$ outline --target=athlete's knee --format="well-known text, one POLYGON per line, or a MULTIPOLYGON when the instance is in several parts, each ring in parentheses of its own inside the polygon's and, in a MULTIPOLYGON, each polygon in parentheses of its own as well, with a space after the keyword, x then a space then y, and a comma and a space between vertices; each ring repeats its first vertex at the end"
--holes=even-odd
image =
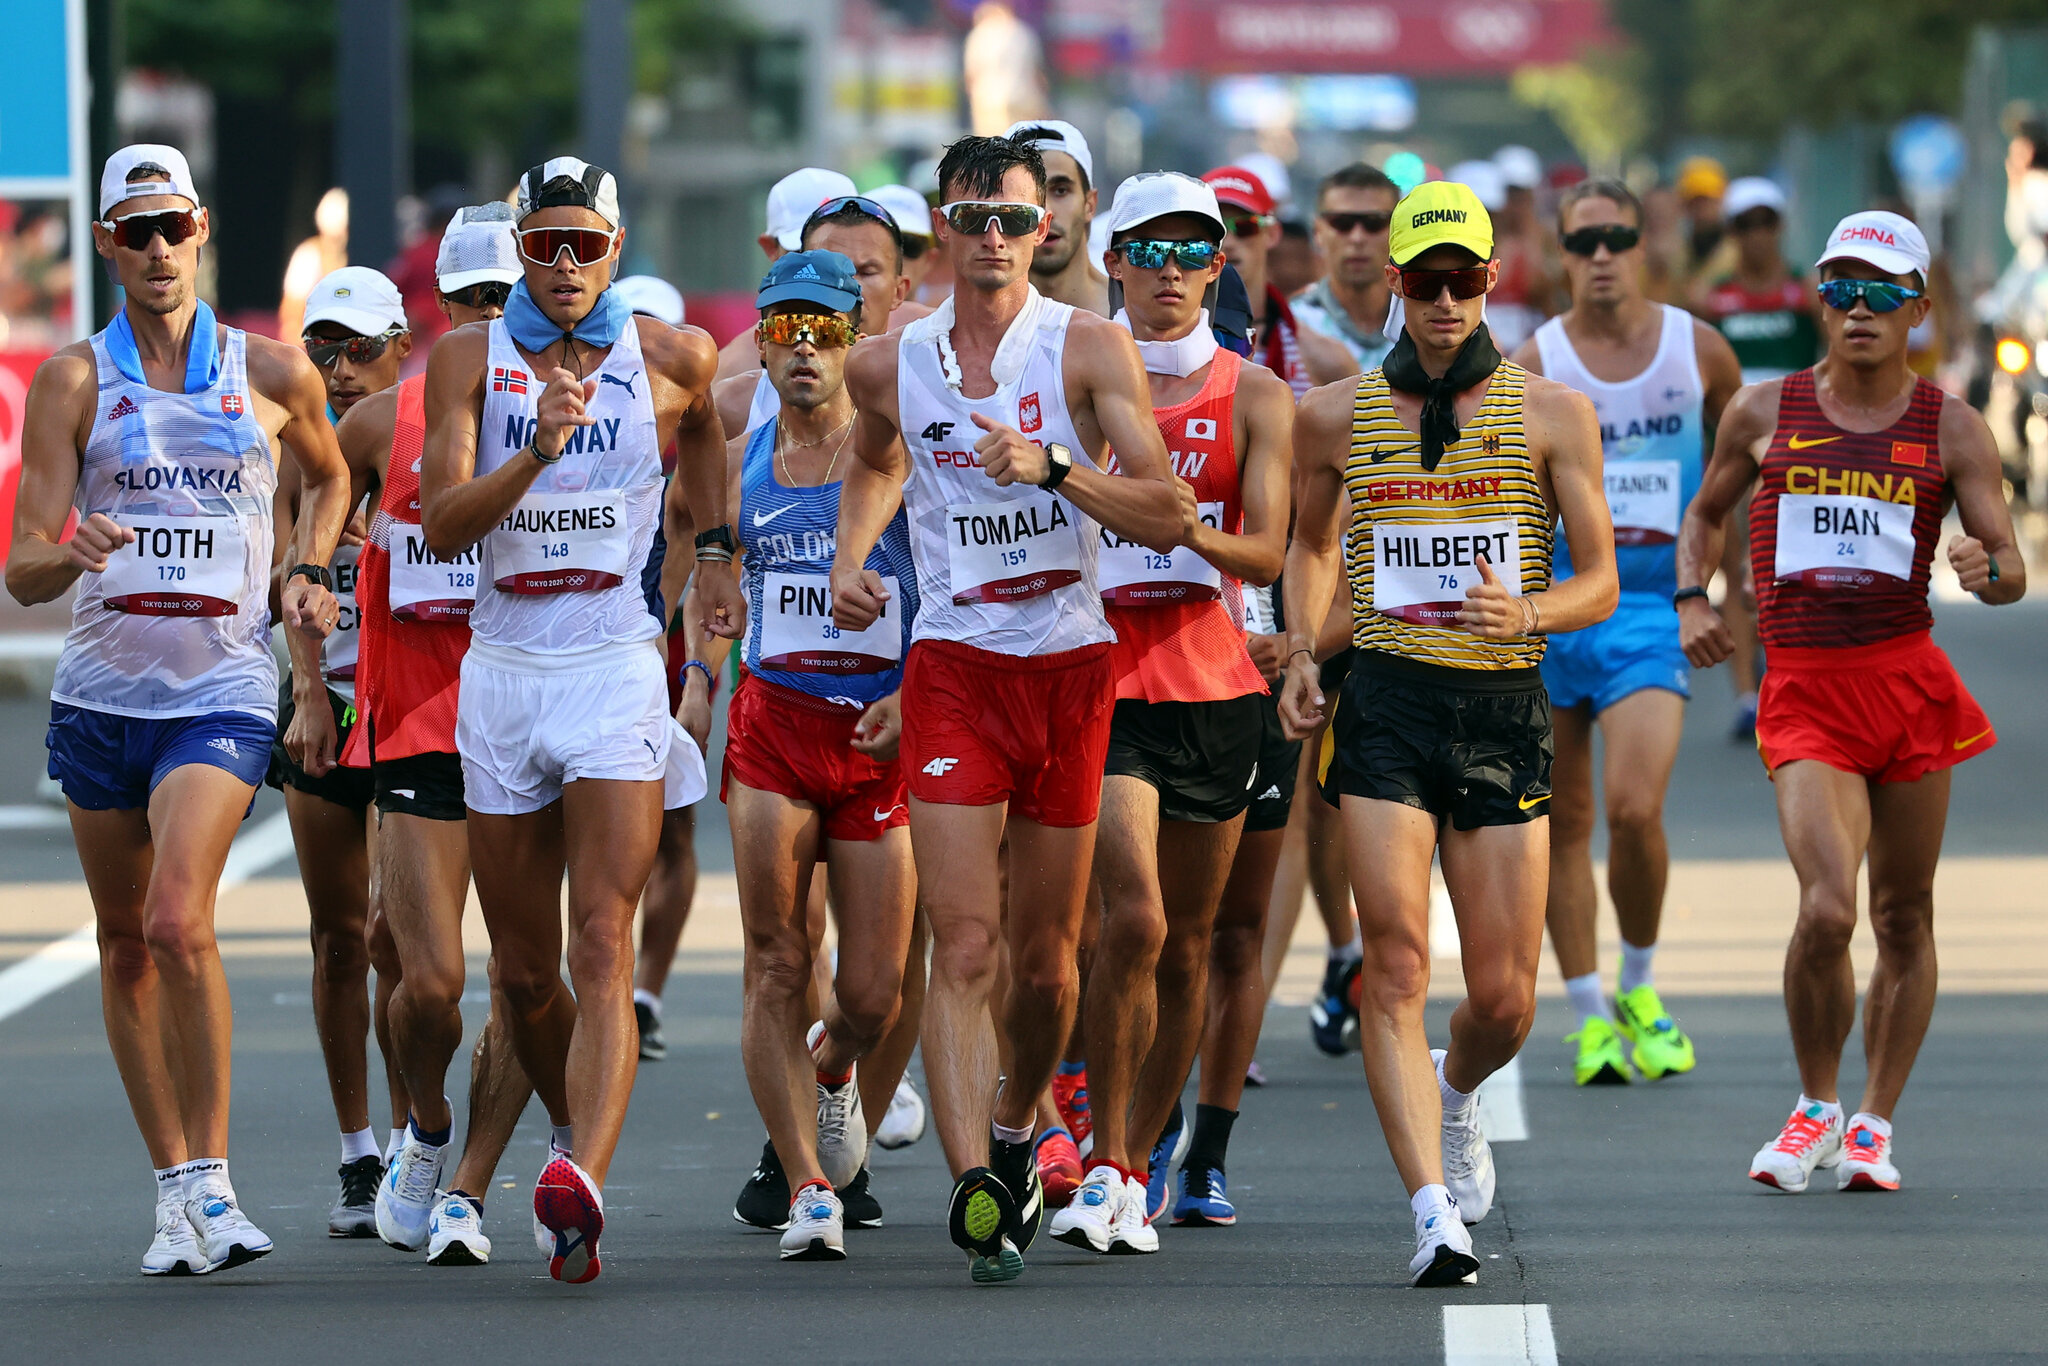
POLYGON ((1210 941, 1211 971, 1220 976, 1236 976, 1261 970, 1265 929, 1260 925, 1234 923, 1217 926, 1210 941))
POLYGON ((1653 793, 1618 789, 1610 791, 1607 797, 1607 822, 1611 838, 1639 843, 1655 839, 1662 834, 1663 802, 1653 793))
POLYGON ((1525 973, 1468 981, 1467 1007, 1474 1023, 1491 1034, 1511 1037, 1517 1041, 1525 1037, 1534 1020, 1535 1008, 1534 984, 1525 973))
POLYGON ((528 1019, 542 1015, 553 1006, 556 994, 563 988, 557 963, 526 955, 496 955, 495 960, 495 987, 510 1017, 528 1019))
POLYGON ((794 934, 756 935, 749 933, 743 968, 743 977, 747 992, 760 998, 786 1001, 803 999, 812 979, 812 960, 808 943, 800 930, 794 934))
POLYGON ((403 981, 402 998, 406 1004, 407 1014, 417 1017, 445 1016, 460 1009, 461 998, 465 987, 465 970, 458 956, 452 963, 416 962, 403 981))
POLYGON ((1814 886, 1803 890, 1794 939, 1807 950, 1833 955, 1847 951, 1856 926, 1857 912, 1853 885, 1845 889, 1828 886, 1814 886))
POLYGON ((1873 935, 1880 954, 1917 954, 1932 944, 1933 897, 1931 888, 1920 887, 1906 890, 1874 889, 1871 903, 1870 916, 1873 935))
POLYGON ((1155 976, 1163 987, 1186 987, 1206 973, 1209 956, 1209 936, 1200 932, 1197 927, 1170 927, 1159 955, 1155 976))
POLYGON ((878 1042, 893 1021, 900 999, 901 977, 894 973, 882 973, 858 982, 849 982, 843 975, 835 981, 833 997, 846 1028, 865 1052, 878 1042))
POLYGON ((1362 999, 1369 1001, 1382 1013, 1391 1013, 1408 1007, 1426 995, 1430 978, 1430 963, 1427 944, 1417 944, 1405 935, 1368 937, 1365 941, 1365 964, 1361 977, 1362 999))
POLYGON ((997 928, 994 922, 975 918, 955 917, 934 930, 931 958, 931 978, 934 982, 946 980, 978 986, 985 990, 992 982, 996 966, 997 928))
POLYGON ((156 969, 150 946, 140 932, 111 931, 102 924, 98 936, 99 950, 104 971, 115 986, 132 990, 151 978, 156 969))
POLYGON ((1163 908, 1154 897, 1142 895, 1113 902, 1105 896, 1096 952, 1106 961, 1118 961, 1130 966, 1141 966, 1157 960, 1167 940, 1167 923, 1163 908))
POLYGON ((576 936, 568 954, 568 960, 572 983, 594 985, 630 977, 635 959, 629 921, 623 924, 587 924, 576 936))
POLYGON ((369 970, 371 957, 368 940, 360 923, 352 926, 314 926, 311 932, 311 941, 315 962, 315 971, 322 981, 330 985, 347 985, 362 981, 369 970))
POLYGON ((202 960, 217 953, 216 938, 208 917, 175 899, 159 901, 153 894, 144 909, 142 932, 152 958, 160 969, 187 970, 202 960))

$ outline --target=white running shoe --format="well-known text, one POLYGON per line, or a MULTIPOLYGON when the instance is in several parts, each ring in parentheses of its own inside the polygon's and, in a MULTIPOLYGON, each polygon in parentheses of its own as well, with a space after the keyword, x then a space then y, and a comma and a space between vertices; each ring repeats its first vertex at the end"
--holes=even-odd
POLYGON ((1750 1164, 1750 1179, 1788 1193, 1800 1193, 1806 1190, 1812 1173, 1817 1169, 1835 1167, 1842 1162, 1845 1124, 1839 1111, 1828 1115, 1820 1103, 1801 1097, 1801 1105, 1792 1112, 1778 1136, 1757 1153, 1750 1164))
POLYGON ((427 1262, 439 1266, 463 1266, 488 1264, 492 1244, 482 1230, 479 1208, 461 1195, 439 1194, 430 1215, 427 1262))
POLYGON ((1415 1288, 1435 1288, 1461 1284, 1475 1284, 1479 1261, 1474 1253, 1471 1239, 1453 1201, 1453 1209, 1416 1216, 1416 1251, 1410 1262, 1411 1286, 1415 1288))
POLYGON ((223 1175, 206 1175, 195 1182, 185 1195, 185 1214, 207 1259, 207 1269, 211 1271, 238 1266, 266 1255, 273 1249, 272 1240, 245 1217, 239 1209, 231 1186, 223 1175))
POLYGON ((1156 1253, 1159 1247, 1158 1233, 1146 1217, 1149 1204, 1147 1185, 1134 1176, 1126 1178, 1123 1199, 1112 1229, 1107 1252, 1117 1255, 1132 1255, 1156 1253))
MULTIPOLYGON (((858 1090, 857 1069, 850 1069, 846 1082, 835 1087, 817 1082, 817 1155, 824 1177, 836 1188, 850 1185, 867 1161, 868 1133, 858 1090)), ((814 1023, 807 1035, 806 1045, 814 1054, 825 1033, 823 1021, 814 1023)))
POLYGON ((1859 1112, 1847 1121, 1842 1157, 1838 1173, 1838 1189, 1844 1191, 1898 1191, 1901 1181, 1900 1174, 1893 1160, 1892 1136, 1879 1130, 1868 1121, 1875 1117, 1859 1112))
POLYGON ((784 1260, 843 1260, 845 1256, 843 1241, 844 1209, 840 1196, 828 1187, 811 1183, 798 1192, 791 1205, 788 1224, 780 1239, 780 1257, 784 1260))
POLYGON ((141 1273, 147 1276, 206 1275, 212 1268, 185 1210, 181 1193, 158 1201, 156 1209, 156 1230, 152 1243, 141 1262, 141 1273))
MULTIPOLYGON (((1102 1253, 1108 1252, 1124 1199, 1124 1180, 1113 1167, 1102 1164, 1091 1168, 1069 1203, 1054 1214, 1049 1230, 1052 1238, 1066 1244, 1102 1253)), ((1139 1213, 1142 1218, 1143 1202, 1141 1198, 1139 1213)))
POLYGON ((395 1161, 389 1165, 376 1195, 375 1212, 378 1235, 389 1245, 406 1250, 416 1250, 427 1244, 429 1225, 443 1171, 445 1148, 423 1144, 409 1133, 395 1161))
MULTIPOLYGON (((1446 1187, 1458 1207, 1461 1221, 1468 1225, 1480 1223, 1490 1210, 1495 1195, 1496 1177, 1490 1146, 1482 1130, 1479 1116, 1480 1100, 1476 1091, 1464 1106, 1455 1109, 1444 1107, 1441 1124, 1441 1157, 1446 1187)), ((1438 1049, 1430 1054, 1441 1079, 1445 1050, 1438 1049)))
POLYGON ((915 1143, 924 1135, 927 1121, 926 1104, 907 1075, 899 1083, 884 1117, 874 1136, 874 1142, 886 1150, 897 1150, 915 1143))

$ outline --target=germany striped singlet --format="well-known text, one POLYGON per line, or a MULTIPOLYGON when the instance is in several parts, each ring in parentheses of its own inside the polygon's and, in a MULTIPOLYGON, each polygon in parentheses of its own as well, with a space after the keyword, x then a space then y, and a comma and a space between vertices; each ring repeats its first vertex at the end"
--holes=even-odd
POLYGON ((1346 567, 1353 594, 1355 647, 1446 668, 1497 671, 1531 668, 1540 662, 1546 645, 1541 635, 1489 641, 1469 633, 1455 620, 1468 587, 1481 581, 1475 561, 1483 556, 1510 591, 1527 595, 1548 588, 1554 538, 1553 519, 1529 455, 1522 410, 1527 371, 1504 361, 1495 373, 1480 407, 1432 471, 1422 468, 1419 438, 1397 419, 1383 371, 1370 372, 1358 382, 1345 482, 1354 515, 1346 536, 1346 567))

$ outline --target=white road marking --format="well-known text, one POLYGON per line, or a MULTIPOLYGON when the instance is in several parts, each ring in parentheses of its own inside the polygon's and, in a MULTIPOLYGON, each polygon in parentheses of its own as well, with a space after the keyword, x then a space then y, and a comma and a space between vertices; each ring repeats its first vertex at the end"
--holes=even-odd
MULTIPOLYGON (((97 969, 98 963, 95 923, 90 922, 0 972, 0 1020, 4 1020, 97 969)), ((288 817, 281 812, 247 829, 232 845, 219 886, 222 892, 238 886, 293 852, 288 817)), ((68 819, 60 811, 59 820, 68 819)))
POLYGON ((1521 1070, 1518 1056, 1480 1084, 1480 1126, 1490 1143, 1524 1141, 1530 1137, 1524 1105, 1521 1070))
POLYGON ((1444 1354, 1445 1366, 1557 1366, 1558 1358, 1548 1307, 1544 1304, 1448 1306, 1443 1309, 1444 1354))
POLYGON ((69 819, 66 809, 36 804, 0 805, 0 831, 24 831, 68 827, 69 819))

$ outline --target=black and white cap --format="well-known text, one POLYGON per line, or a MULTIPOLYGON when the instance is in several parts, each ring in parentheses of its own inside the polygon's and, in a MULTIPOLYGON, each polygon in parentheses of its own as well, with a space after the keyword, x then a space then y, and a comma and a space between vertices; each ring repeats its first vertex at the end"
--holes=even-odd
POLYGON ((100 182, 99 214, 103 217, 116 205, 129 198, 158 195, 180 196, 190 200, 194 207, 200 207, 188 161, 177 148, 160 144, 133 144, 115 151, 106 161, 100 182), (147 178, 131 180, 138 172, 147 178))
POLYGON ((483 282, 515 283, 523 274, 513 234, 513 209, 501 201, 459 208, 448 223, 437 250, 436 282, 444 294, 483 282))
POLYGON ((521 221, 537 209, 560 206, 590 208, 615 229, 622 225, 616 178, 609 172, 575 157, 556 157, 528 170, 519 180, 516 215, 521 221))

